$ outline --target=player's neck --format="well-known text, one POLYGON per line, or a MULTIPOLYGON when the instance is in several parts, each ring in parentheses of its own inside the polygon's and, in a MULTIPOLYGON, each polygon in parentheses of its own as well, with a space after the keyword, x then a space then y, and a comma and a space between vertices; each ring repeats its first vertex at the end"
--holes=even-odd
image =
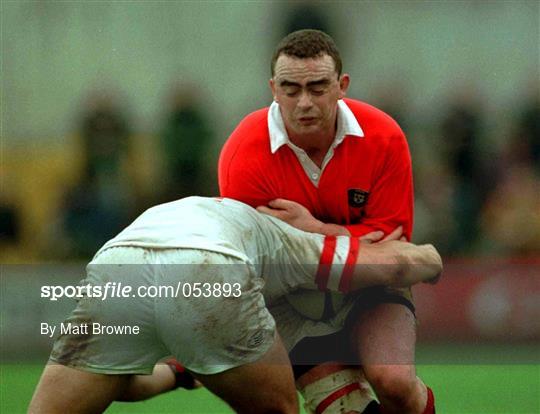
POLYGON ((296 135, 293 133, 289 134, 289 138, 292 143, 305 151, 306 153, 313 162, 320 167, 327 153, 335 138, 336 129, 332 128, 331 130, 322 132, 322 131, 314 134, 296 135))

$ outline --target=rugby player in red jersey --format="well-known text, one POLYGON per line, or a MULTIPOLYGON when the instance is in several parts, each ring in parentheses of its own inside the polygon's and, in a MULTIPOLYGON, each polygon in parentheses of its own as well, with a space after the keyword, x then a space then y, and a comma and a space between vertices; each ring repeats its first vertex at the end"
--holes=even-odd
MULTIPOLYGON (((261 210, 292 223, 299 220, 310 223, 311 230, 328 235, 372 235, 382 231, 387 236, 397 229, 397 236, 410 240, 413 222, 413 191, 410 155, 406 139, 401 129, 391 117, 374 107, 360 101, 345 98, 350 80, 350 76, 342 72, 342 62, 334 41, 325 33, 314 30, 301 30, 288 35, 278 45, 272 59, 270 87, 275 98, 271 106, 254 112, 243 119, 227 141, 220 156, 219 177, 221 195, 240 200, 255 207, 264 206, 261 210)), ((341 342, 352 342, 353 353, 362 364, 365 376, 378 396, 381 406, 369 405, 371 412, 428 414, 435 412, 433 393, 416 375, 414 359, 416 337, 414 309, 410 290, 374 289, 359 298, 348 314, 348 332, 336 339, 335 346, 316 338, 304 339, 290 354, 294 364, 296 355, 331 349, 341 352, 323 352, 315 357, 319 362, 343 360, 341 342)), ((361 412, 365 407, 355 407, 353 379, 344 373, 343 388, 320 389, 310 409, 314 412, 334 412, 332 407, 347 406, 349 412, 361 412)), ((325 388, 324 378, 349 369, 345 365, 324 364, 310 367, 297 365, 295 372, 300 389, 317 381, 325 388)))

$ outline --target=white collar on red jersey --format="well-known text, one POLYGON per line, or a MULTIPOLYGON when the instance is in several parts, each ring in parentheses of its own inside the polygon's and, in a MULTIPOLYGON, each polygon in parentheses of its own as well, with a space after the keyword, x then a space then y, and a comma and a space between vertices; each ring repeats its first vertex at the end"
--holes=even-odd
MULTIPOLYGON (((337 126, 336 135, 332 147, 335 148, 342 143, 346 136, 364 137, 363 131, 356 118, 350 109, 343 100, 338 100, 337 119, 337 126)), ((293 145, 288 136, 279 108, 279 104, 274 101, 271 105, 268 112, 268 124, 271 148, 271 152, 274 153, 283 145, 293 145)))

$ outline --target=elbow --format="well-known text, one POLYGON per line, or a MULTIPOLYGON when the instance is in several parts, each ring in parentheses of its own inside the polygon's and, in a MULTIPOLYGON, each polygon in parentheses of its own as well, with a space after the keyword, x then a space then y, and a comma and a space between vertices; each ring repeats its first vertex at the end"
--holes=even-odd
POLYGON ((439 253, 433 245, 429 244, 425 246, 429 251, 429 255, 428 264, 433 273, 432 277, 426 281, 433 284, 437 283, 442 273, 443 269, 443 262, 441 257, 439 253))
POLYGON ((434 246, 430 244, 415 246, 415 254, 409 255, 396 254, 396 264, 392 272, 388 272, 391 279, 391 285, 402 287, 413 285, 421 282, 436 283, 441 275, 443 268, 442 258, 434 246))

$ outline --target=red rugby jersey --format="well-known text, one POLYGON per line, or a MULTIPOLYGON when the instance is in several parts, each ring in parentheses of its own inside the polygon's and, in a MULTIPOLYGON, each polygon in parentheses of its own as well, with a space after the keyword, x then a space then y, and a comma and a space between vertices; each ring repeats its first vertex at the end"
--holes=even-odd
POLYGON ((220 191, 222 196, 239 200, 254 207, 265 204, 276 198, 282 198, 298 202, 308 208, 315 217, 322 221, 346 226, 352 235, 359 236, 375 230, 381 230, 387 234, 402 224, 406 237, 410 239, 413 221, 413 193, 411 159, 406 139, 401 129, 391 117, 374 107, 356 100, 344 99, 365 133, 363 138, 348 136, 335 148, 333 157, 323 170, 317 188, 310 180, 292 149, 286 145, 281 146, 275 153, 271 153, 267 115, 269 108, 265 108, 252 113, 244 118, 228 139, 221 152, 218 169, 220 191))

